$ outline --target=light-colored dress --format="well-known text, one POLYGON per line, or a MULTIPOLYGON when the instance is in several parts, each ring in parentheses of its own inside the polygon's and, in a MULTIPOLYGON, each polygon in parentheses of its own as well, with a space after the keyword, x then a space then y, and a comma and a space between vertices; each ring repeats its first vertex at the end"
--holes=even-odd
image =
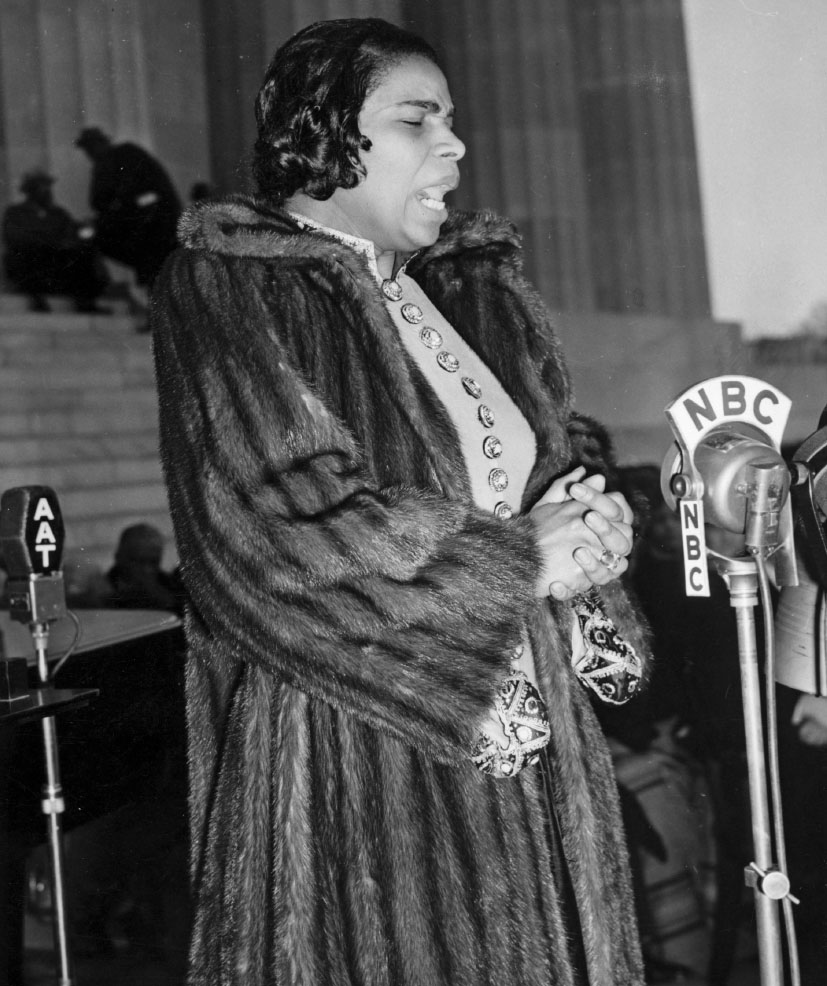
MULTIPOLYGON (((505 521, 519 512, 522 498, 537 455, 534 432, 495 375, 436 308, 416 281, 406 274, 404 264, 391 279, 384 279, 378 269, 374 245, 371 241, 324 226, 304 216, 291 212, 291 217, 304 228, 315 229, 346 244, 365 258, 384 295, 386 304, 404 346, 446 410, 458 435, 470 481, 471 492, 475 505, 505 521)), ((536 689, 537 676, 528 636, 524 632, 522 642, 512 655, 512 671, 523 673, 536 689)), ((583 643, 578 622, 572 618, 572 647, 574 661, 583 653, 583 643)))

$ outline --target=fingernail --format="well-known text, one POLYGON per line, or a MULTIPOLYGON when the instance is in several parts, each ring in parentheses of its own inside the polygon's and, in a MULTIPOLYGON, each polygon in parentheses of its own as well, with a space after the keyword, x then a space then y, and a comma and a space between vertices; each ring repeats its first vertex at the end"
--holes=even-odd
POLYGON ((581 495, 587 492, 590 489, 586 485, 578 482, 574 482, 570 488, 570 492, 574 494, 579 494, 581 495))

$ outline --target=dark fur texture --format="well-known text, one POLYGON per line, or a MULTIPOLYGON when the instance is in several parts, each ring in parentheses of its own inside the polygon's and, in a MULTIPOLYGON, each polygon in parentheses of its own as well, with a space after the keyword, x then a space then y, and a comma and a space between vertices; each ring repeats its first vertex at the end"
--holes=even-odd
MULTIPOLYGON (((551 758, 556 806, 578 903, 592 986, 627 986, 643 983, 611 762, 586 698, 569 665, 569 612, 533 596, 538 551, 527 516, 503 523, 469 505, 469 482, 452 423, 403 348, 364 260, 324 235, 300 233, 283 215, 241 198, 191 211, 181 226, 185 247, 171 257, 156 289, 153 313, 164 463, 183 574, 190 596, 188 681, 195 922, 190 985, 273 984, 396 986, 568 985, 572 983, 547 836, 549 813, 539 769, 527 769, 515 780, 497 782, 478 773, 466 758, 524 624, 529 626, 553 732, 551 758)), ((454 214, 439 242, 409 267, 436 305, 494 370, 535 431, 539 453, 523 506, 528 506, 569 462, 569 381, 543 304, 521 276, 518 238, 510 225, 494 217, 454 214)), ((636 643, 641 643, 619 588, 606 593, 607 605, 636 643)))

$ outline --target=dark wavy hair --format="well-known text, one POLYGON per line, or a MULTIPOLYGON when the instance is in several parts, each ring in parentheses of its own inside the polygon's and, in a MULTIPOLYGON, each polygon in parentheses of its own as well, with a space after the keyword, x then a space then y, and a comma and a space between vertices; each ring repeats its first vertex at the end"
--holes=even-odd
POLYGON ((277 50, 267 70, 255 104, 258 135, 254 148, 253 173, 261 194, 280 203, 299 190, 318 200, 328 199, 337 187, 352 189, 365 174, 359 153, 370 148, 370 141, 358 130, 358 117, 364 102, 390 68, 408 57, 421 56, 438 65, 435 50, 418 36, 378 18, 351 18, 317 22, 301 30, 277 50))

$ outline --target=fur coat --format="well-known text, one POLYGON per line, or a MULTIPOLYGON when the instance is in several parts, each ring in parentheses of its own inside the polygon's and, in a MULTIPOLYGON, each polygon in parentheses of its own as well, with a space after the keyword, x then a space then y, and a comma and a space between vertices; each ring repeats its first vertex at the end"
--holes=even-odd
MULTIPOLYGON (((627 986, 643 982, 612 766, 586 694, 569 667, 570 608, 533 597, 539 555, 528 517, 501 521, 473 506, 459 439, 446 412, 403 347, 364 257, 324 234, 300 232, 288 218, 258 201, 240 197, 191 210, 181 223, 183 247, 170 257, 156 287, 152 313, 160 408, 161 448, 183 577, 189 594, 187 684, 194 917, 190 986, 269 984, 276 986, 571 986, 573 975, 565 942, 565 914, 548 842, 549 805, 539 768, 505 781, 478 773, 467 758, 507 667, 509 654, 527 624, 551 724, 551 783, 593 986, 627 986)), ((511 225, 490 215, 451 214, 438 241, 407 268, 444 315, 495 372, 535 432, 538 454, 522 508, 527 508, 571 461, 568 379, 545 307, 522 277, 519 239, 511 225)), ((642 643, 617 584, 605 593, 606 606, 638 648, 642 643)))

